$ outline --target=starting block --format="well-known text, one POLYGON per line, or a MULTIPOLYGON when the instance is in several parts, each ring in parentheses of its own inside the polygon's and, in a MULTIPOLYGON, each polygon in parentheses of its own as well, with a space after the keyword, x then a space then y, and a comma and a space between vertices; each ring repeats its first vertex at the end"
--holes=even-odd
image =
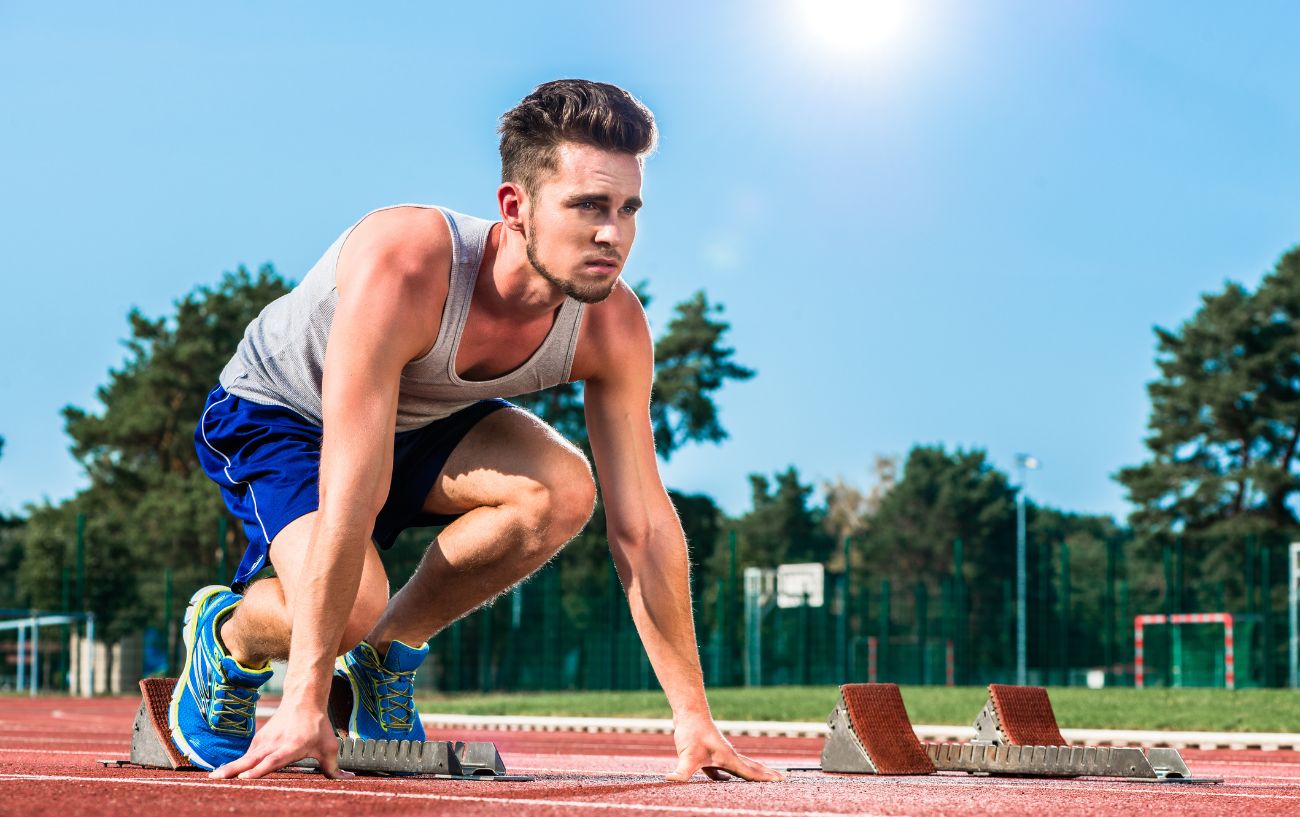
POLYGON ((820 770, 837 773, 896 775, 929 774, 940 771, 1003 776, 1066 777, 1097 776, 1144 782, 1221 783, 1222 779, 1194 778, 1176 748, 1100 747, 1068 746, 1062 736, 1045 689, 994 684, 989 687, 989 699, 974 722, 975 739, 967 743, 922 743, 915 735, 896 684, 846 684, 840 688, 840 700, 828 719, 829 733, 823 747, 820 770))
POLYGON ((828 720, 830 732, 822 751, 822 768, 827 771, 889 775, 933 774, 936 768, 913 732, 900 692, 895 684, 844 684, 840 690, 840 700, 828 720))
MULTIPOLYGON (((509 774, 495 745, 490 742, 369 740, 348 737, 345 733, 339 736, 338 768, 358 773, 429 776, 448 779, 487 781, 529 781, 533 777, 509 774)), ((132 726, 130 759, 100 760, 106 766, 131 766, 175 770, 197 770, 172 742, 168 720, 170 701, 176 679, 145 679, 140 682, 142 699, 132 726)), ((316 769, 320 766, 315 759, 306 759, 293 764, 290 768, 316 769)))

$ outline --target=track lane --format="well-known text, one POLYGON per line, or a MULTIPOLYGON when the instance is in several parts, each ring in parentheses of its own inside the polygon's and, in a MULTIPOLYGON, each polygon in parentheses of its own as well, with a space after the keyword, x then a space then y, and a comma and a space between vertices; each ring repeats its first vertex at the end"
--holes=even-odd
MULTIPOLYGON (((461 817, 508 813, 513 817, 541 815, 702 814, 729 817, 741 814, 772 817, 857 814, 920 817, 951 813, 1015 816, 1057 812, 1154 817, 1248 812, 1263 817, 1300 813, 1300 752, 1188 751, 1184 754, 1195 775, 1224 777, 1228 782, 1220 787, 1127 783, 1103 780, 1040 780, 940 775, 925 777, 891 778, 795 773, 787 784, 711 783, 701 777, 682 785, 662 779, 675 763, 670 735, 538 732, 431 732, 430 737, 496 740, 511 770, 539 777, 527 784, 376 778, 330 781, 309 772, 282 773, 262 781, 211 781, 201 774, 99 767, 98 757, 124 757, 129 750, 129 728, 137 701, 129 699, 0 699, 0 815, 57 815, 92 812, 101 817, 164 813, 176 817, 234 810, 246 815, 302 814, 304 810, 339 807, 357 815, 454 813, 461 817)), ((775 766, 815 765, 821 746, 816 738, 734 738, 740 751, 775 766)))

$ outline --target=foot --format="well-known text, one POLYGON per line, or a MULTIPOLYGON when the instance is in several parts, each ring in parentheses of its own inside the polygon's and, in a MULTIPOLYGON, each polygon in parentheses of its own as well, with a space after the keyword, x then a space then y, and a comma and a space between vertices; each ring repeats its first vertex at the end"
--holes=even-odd
POLYGON ((416 649, 394 640, 382 660, 372 644, 364 641, 337 660, 335 675, 348 680, 352 694, 352 706, 347 728, 352 736, 372 740, 424 740, 425 733, 413 700, 413 681, 415 672, 428 654, 428 644, 416 649))
POLYGON ((205 769, 212 769, 243 756, 253 739, 256 706, 260 687, 273 675, 270 666, 250 670, 231 657, 218 635, 218 627, 243 599, 225 587, 213 585, 203 588, 194 594, 185 614, 183 635, 187 655, 184 669, 175 686, 169 710, 169 724, 174 745, 195 765, 205 769))

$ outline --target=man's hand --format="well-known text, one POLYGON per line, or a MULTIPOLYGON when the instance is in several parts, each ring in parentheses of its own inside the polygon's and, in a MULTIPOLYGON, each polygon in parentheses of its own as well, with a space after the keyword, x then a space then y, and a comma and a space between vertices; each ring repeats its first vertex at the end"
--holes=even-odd
POLYGON ((240 758, 225 764, 212 772, 209 777, 217 779, 239 778, 244 779, 259 778, 304 758, 316 758, 322 772, 327 778, 336 779, 355 776, 338 768, 338 740, 326 714, 300 706, 282 706, 262 728, 257 731, 247 753, 240 758))
POLYGON ((679 761, 677 767, 666 779, 672 782, 686 782, 700 769, 713 781, 727 780, 729 775, 750 781, 780 782, 786 779, 784 775, 737 753, 711 720, 677 724, 673 733, 679 761))

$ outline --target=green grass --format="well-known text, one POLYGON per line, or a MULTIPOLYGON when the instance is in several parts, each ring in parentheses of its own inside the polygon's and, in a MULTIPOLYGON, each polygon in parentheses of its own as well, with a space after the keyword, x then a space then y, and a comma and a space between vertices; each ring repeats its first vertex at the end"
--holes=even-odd
MULTIPOLYGON (((1048 690, 1060 725, 1066 728, 1106 728, 1217 731, 1300 732, 1300 693, 1288 690, 1249 690, 1231 691, 1211 689, 1141 690, 1123 688, 1100 690, 1055 687, 1048 690)), ((661 692, 564 692, 544 693, 462 694, 420 698, 422 711, 482 715, 622 717, 667 718, 671 714, 661 692)), ((719 688, 708 690, 714 718, 725 720, 823 721, 836 702, 836 687, 771 687, 767 688, 719 688)), ((902 687, 902 691, 913 724, 967 724, 972 722, 987 697, 984 687, 902 687)))

